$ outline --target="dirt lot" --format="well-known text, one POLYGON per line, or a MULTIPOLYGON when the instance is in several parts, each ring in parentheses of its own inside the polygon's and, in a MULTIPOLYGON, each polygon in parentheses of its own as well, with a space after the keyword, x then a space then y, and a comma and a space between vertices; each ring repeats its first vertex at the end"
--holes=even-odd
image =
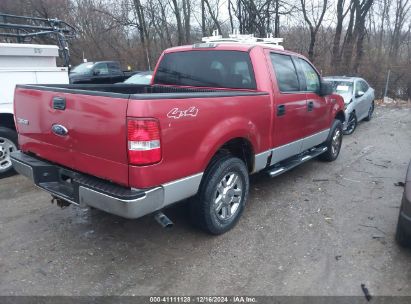
POLYGON ((394 242, 394 233, 403 189, 393 184, 404 179, 407 165, 411 155, 411 108, 378 107, 375 118, 369 123, 361 123, 354 135, 345 137, 341 155, 335 163, 312 161, 272 180, 262 174, 253 176, 249 201, 242 219, 233 231, 218 237, 212 237, 192 228, 187 219, 184 205, 174 207, 166 213, 176 222, 172 230, 164 230, 150 217, 134 220, 127 220, 95 210, 81 210, 72 206, 63 210, 50 203, 49 195, 35 188, 24 177, 16 176, 0 180, 0 295, 166 295, 199 295, 362 295, 360 284, 365 283, 373 295, 411 295, 411 252, 400 249, 394 242))

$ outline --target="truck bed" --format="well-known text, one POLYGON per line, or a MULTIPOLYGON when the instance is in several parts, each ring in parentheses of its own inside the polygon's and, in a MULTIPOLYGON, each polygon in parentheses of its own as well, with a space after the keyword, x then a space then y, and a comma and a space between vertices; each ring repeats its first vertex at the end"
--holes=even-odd
POLYGON ((252 128, 252 133, 259 137, 250 139, 258 149, 269 149, 269 128, 271 111, 268 93, 259 91, 204 89, 152 85, 152 86, 119 84, 105 85, 70 84, 68 85, 17 85, 15 95, 16 117, 20 146, 22 151, 65 167, 125 186, 143 189, 202 172, 213 152, 221 143, 210 141, 224 128, 252 128), (130 166, 127 154, 127 120, 129 119, 150 118, 159 121, 161 132, 162 159, 160 163, 148 166, 130 166), (184 110, 195 108, 199 115, 189 115, 169 114, 175 111, 184 110), (68 135, 58 137, 53 130, 54 125, 65 127, 68 135), (55 101, 64 100, 64 108, 55 107, 55 101), (189 164, 181 161, 194 157, 199 159, 189 164))
POLYGON ((78 94, 107 96, 138 99, 175 98, 215 97, 224 96, 245 96, 267 94, 267 92, 263 92, 247 90, 221 89, 185 87, 179 87, 160 85, 147 85, 125 84, 44 84, 42 85, 18 85, 19 88, 25 88, 29 89, 40 90, 78 94))

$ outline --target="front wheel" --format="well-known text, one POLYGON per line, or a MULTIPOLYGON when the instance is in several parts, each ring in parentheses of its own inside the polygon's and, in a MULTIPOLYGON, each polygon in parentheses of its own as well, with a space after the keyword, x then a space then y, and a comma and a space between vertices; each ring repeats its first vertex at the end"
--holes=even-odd
POLYGON ((209 233, 217 235, 224 233, 233 228, 241 216, 243 212, 248 195, 249 187, 249 179, 247 167, 241 159, 228 155, 219 156, 214 160, 206 171, 200 186, 198 194, 192 201, 190 207, 191 219, 193 223, 209 233))
POLYGON ((15 151, 17 151, 17 134, 14 130, 4 127, 0 127, 0 177, 6 176, 14 172, 10 157, 10 154, 15 151))
POLYGON ((357 118, 355 112, 352 112, 349 117, 347 124, 347 128, 344 131, 344 135, 350 135, 354 132, 356 128, 358 123, 357 118))
POLYGON ((330 131, 330 133, 329 137, 325 143, 326 147, 327 147, 327 151, 319 155, 319 159, 325 161, 331 162, 337 159, 341 149, 342 143, 343 133, 343 129, 342 124, 340 120, 335 120, 330 131))
POLYGON ((367 117, 363 120, 368 121, 370 121, 372 118, 373 113, 375 108, 375 104, 373 100, 372 102, 369 109, 367 117))

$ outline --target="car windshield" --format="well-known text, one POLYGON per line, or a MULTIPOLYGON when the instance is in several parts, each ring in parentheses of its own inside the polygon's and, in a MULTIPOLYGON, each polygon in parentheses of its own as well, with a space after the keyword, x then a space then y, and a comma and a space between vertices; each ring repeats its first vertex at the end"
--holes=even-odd
POLYGON ((137 74, 132 76, 126 80, 125 79, 124 83, 129 84, 139 84, 146 85, 150 84, 152 78, 152 74, 150 73, 143 73, 141 74, 137 74))
POLYGON ((88 63, 83 63, 75 67, 71 70, 72 73, 83 74, 90 74, 91 72, 91 70, 94 64, 93 62, 86 62, 88 63))
POLYGON ((343 95, 348 95, 352 94, 353 90, 353 82, 349 81, 332 81, 334 92, 335 93, 343 95))

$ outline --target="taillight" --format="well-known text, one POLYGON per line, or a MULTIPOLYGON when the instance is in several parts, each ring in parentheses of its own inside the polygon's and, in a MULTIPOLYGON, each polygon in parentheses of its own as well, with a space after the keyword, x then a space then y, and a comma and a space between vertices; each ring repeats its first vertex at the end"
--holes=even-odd
POLYGON ((128 135, 128 151, 129 163, 133 165, 146 165, 156 163, 161 160, 160 133, 160 128, 157 120, 149 119, 130 119, 127 121, 128 135))

